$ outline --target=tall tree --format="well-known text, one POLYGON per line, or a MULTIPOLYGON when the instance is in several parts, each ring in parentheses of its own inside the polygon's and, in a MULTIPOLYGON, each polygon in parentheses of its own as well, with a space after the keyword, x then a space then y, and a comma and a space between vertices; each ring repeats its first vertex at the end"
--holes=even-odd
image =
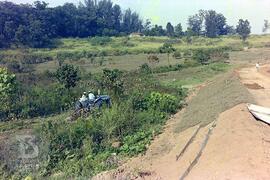
POLYGON ((118 34, 121 30, 121 22, 122 16, 121 7, 118 5, 114 5, 113 10, 113 27, 114 29, 118 34))
POLYGON ((205 11, 205 16, 204 14, 205 22, 205 26, 206 36, 212 38, 217 37, 219 35, 225 35, 226 33, 226 28, 225 30, 226 24, 226 18, 221 14, 219 14, 212 10, 208 10, 210 11, 205 11))
POLYGON ((251 32, 251 27, 249 21, 247 20, 240 19, 236 28, 236 32, 240 35, 242 40, 245 41, 246 41, 247 38, 251 32))
POLYGON ((129 9, 127 10, 126 10, 123 16, 122 25, 122 31, 128 34, 134 32, 141 32, 143 26, 142 25, 142 20, 140 19, 138 14, 134 12, 133 12, 129 9))
POLYGON ((180 22, 175 28, 175 34, 178 38, 179 37, 183 36, 184 33, 183 32, 182 26, 180 22))
POLYGON ((189 17, 188 20, 188 28, 194 33, 192 34, 197 36, 201 34, 203 22, 203 18, 200 14, 196 14, 194 15, 189 17))
POLYGON ((175 35, 174 28, 170 22, 168 22, 166 26, 166 28, 167 36, 172 37, 175 35))

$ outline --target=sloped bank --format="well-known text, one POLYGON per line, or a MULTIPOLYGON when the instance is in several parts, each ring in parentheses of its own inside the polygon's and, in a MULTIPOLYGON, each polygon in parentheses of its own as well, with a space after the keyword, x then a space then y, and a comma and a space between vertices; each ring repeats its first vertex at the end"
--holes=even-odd
POLYGON ((230 72, 218 77, 211 82, 200 90, 196 97, 192 98, 192 99, 188 104, 181 120, 176 126, 175 132, 179 133, 185 130, 198 124, 205 126, 217 119, 218 115, 223 112, 239 104, 248 102, 252 103, 254 101, 251 95, 245 87, 240 81, 238 76, 233 72, 230 72))

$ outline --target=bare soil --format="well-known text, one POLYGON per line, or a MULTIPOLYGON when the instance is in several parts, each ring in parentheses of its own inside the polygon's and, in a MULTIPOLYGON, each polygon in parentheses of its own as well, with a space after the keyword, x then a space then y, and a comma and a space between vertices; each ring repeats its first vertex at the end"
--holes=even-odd
MULTIPOLYGON (((159 135, 153 142, 146 153, 146 154, 132 159, 116 170, 98 175, 93 179, 116 179, 120 180, 129 179, 170 180, 179 179, 185 173, 198 154, 203 145, 207 133, 212 126, 212 132, 202 151, 201 155, 184 179, 241 179, 246 180, 251 179, 266 180, 270 179, 270 126, 261 122, 256 120, 248 111, 245 103, 241 103, 230 108, 220 114, 215 122, 216 127, 209 121, 208 125, 201 128, 198 132, 193 141, 186 147, 187 143, 197 130, 199 125, 184 129, 178 133, 175 128, 183 118, 183 114, 188 111, 186 109, 178 113, 168 121, 163 134, 159 135), (184 148, 186 148, 182 156, 176 161, 176 157, 184 148)), ((269 65, 265 65, 257 72, 256 67, 249 67, 241 69, 233 75, 238 76, 243 84, 256 84, 262 88, 249 88, 248 91, 254 98, 256 104, 270 107, 270 80, 269 65)), ((204 118, 203 113, 200 118, 204 118)), ((213 103, 210 99, 209 104, 213 103)), ((212 108, 207 110, 211 112, 212 108)), ((196 113, 191 110, 190 113, 196 113)))

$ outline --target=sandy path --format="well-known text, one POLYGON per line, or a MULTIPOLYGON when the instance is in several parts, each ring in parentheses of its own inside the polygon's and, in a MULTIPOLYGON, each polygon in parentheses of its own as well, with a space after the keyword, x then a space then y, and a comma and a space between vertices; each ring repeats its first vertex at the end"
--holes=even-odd
MULTIPOLYGON (((216 126, 197 164, 192 169, 185 179, 228 179, 247 180, 251 179, 266 180, 270 179, 270 126, 255 120, 252 115, 248 112, 245 104, 241 104, 219 115, 216 126)), ((137 179, 170 180, 179 179, 196 156, 199 150, 207 132, 211 124, 207 127, 202 128, 194 140, 180 159, 176 162, 176 155, 178 155, 192 135, 197 127, 190 128, 180 134, 174 133, 174 129, 175 125, 180 118, 183 112, 179 112, 169 121, 164 131, 151 145, 145 155, 132 159, 114 173, 110 172, 104 175, 98 176, 94 179, 137 179)), ((270 66, 264 66, 258 73, 254 67, 241 69, 238 73, 242 82, 247 85, 257 83, 254 87, 263 87, 261 88, 251 88, 249 90, 259 105, 270 106, 270 73, 267 72, 270 66)))
POLYGON ((247 84, 245 85, 251 84, 255 84, 255 83, 262 87, 264 89, 255 89, 249 88, 250 93, 251 93, 259 105, 268 106, 270 107, 270 74, 268 71, 270 70, 270 66, 268 65, 262 66, 258 73, 255 67, 248 68, 244 68, 239 71, 239 75, 243 84, 247 84))

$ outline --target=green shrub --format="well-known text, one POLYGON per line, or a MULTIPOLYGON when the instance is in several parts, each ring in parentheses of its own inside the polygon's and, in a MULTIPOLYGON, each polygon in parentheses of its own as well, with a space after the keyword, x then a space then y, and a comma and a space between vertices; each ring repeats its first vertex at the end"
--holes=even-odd
POLYGON ((162 111, 163 112, 172 113, 176 112, 176 111, 178 107, 177 100, 177 98, 169 94, 163 94, 156 92, 152 92, 148 98, 147 100, 147 104, 148 108, 149 108, 162 111))
POLYGON ((207 50, 201 49, 197 49, 199 50, 196 50, 193 54, 192 58, 202 64, 207 64, 209 62, 210 58, 210 52, 207 50))
POLYGON ((140 70, 141 73, 150 74, 152 71, 150 67, 147 63, 145 63, 141 65, 139 70, 140 70))
POLYGON ((114 96, 119 96, 123 94, 124 90, 123 76, 123 72, 117 69, 112 70, 106 69, 105 70, 104 68, 102 77, 100 81, 101 82, 99 82, 101 86, 111 92, 111 94, 116 95, 114 96))
POLYGON ((151 141, 154 136, 151 130, 147 130, 149 131, 145 131, 139 132, 133 135, 126 136, 123 140, 123 146, 121 146, 120 151, 121 153, 126 154, 130 156, 133 156, 143 152, 147 149, 147 145, 149 145, 151 141))
POLYGON ((74 65, 65 64, 57 69, 56 74, 55 74, 58 81, 62 84, 68 89, 75 87, 80 79, 80 75, 79 69, 73 66, 74 65))
POLYGON ((206 64, 210 63, 210 59, 212 63, 213 62, 223 60, 229 59, 229 55, 228 51, 231 49, 227 47, 223 47, 219 48, 214 48, 198 49, 194 50, 192 57, 195 60, 202 64, 206 64))
POLYGON ((73 99, 74 99, 74 95, 65 88, 62 86, 60 86, 57 84, 53 85, 48 86, 50 87, 40 87, 36 86, 28 88, 24 88, 24 92, 22 99, 17 105, 18 109, 16 110, 18 114, 19 117, 27 118, 30 117, 44 116, 49 115, 54 113, 58 113, 68 109, 71 107, 73 99))
POLYGON ((135 120, 138 121, 141 126, 142 131, 143 130, 147 130, 152 127, 156 125, 163 125, 164 121, 165 122, 167 115, 167 114, 158 110, 148 109, 149 110, 144 110, 136 113, 135 116, 135 120))
POLYGON ((148 94, 147 92, 142 92, 136 91, 132 93, 130 97, 130 99, 132 103, 132 108, 137 111, 144 111, 148 109, 147 102, 147 98, 145 98, 149 95, 148 94))
POLYGON ((13 109, 14 103, 12 102, 16 101, 17 97, 17 88, 16 75, 8 72, 7 68, 4 68, 0 67, 0 99, 1 103, 0 110, 0 121, 3 119, 8 118, 8 115, 9 117, 12 111, 10 110, 13 109))
POLYGON ((211 49, 210 52, 210 59, 213 61, 217 61, 229 59, 229 55, 228 51, 230 51, 226 48, 217 48, 215 49, 211 49))

